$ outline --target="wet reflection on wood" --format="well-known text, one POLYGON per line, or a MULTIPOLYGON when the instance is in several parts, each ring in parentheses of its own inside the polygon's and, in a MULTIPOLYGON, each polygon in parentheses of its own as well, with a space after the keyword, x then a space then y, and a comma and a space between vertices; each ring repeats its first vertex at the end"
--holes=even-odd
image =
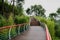
POLYGON ((11 40, 46 40, 46 37, 45 32, 43 28, 39 26, 31 26, 29 30, 29 31, 24 32, 23 34, 19 35, 16 37, 11 40))

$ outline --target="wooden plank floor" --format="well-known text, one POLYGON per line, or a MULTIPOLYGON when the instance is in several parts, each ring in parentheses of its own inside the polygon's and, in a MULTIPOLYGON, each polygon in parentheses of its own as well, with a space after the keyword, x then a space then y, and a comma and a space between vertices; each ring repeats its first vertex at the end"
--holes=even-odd
POLYGON ((11 40, 46 40, 45 30, 41 27, 39 26, 30 26, 30 27, 29 31, 24 32, 23 34, 19 35, 11 40))
POLYGON ((40 26, 40 24, 36 19, 32 17, 31 19, 30 26, 40 26))

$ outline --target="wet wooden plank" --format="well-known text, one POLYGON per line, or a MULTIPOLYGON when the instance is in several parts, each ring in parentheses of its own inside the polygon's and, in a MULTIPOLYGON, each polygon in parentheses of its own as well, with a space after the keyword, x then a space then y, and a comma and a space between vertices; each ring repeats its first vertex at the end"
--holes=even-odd
POLYGON ((29 30, 29 31, 24 32, 23 34, 19 35, 11 40, 46 40, 45 30, 41 27, 39 26, 31 26, 29 30))
POLYGON ((31 26, 40 26, 40 24, 35 18, 31 17, 30 27, 31 26))

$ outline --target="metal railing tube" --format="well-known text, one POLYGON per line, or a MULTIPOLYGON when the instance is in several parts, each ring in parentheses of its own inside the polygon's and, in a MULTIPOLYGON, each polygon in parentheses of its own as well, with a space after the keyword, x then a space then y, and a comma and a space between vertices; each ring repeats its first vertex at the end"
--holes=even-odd
POLYGON ((20 33, 20 26, 18 26, 18 36, 20 33))
POLYGON ((11 31, 12 27, 10 27, 9 31, 8 35, 9 33, 8 38, 9 36, 9 40, 11 40, 11 31))

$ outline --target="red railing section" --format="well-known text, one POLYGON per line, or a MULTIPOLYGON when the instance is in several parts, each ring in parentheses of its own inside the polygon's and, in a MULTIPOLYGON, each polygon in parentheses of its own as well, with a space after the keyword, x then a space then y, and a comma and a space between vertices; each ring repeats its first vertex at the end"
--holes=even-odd
POLYGON ((20 26, 23 27, 21 26, 25 25, 29 23, 23 23, 23 24, 19 24, 15 25, 7 26, 0 27, 0 30, 7 29, 7 28, 16 27, 20 26))
MULTIPOLYGON (((25 32, 25 25, 29 25, 29 23, 23 23, 23 24, 11 25, 11 26, 3 26, 3 27, 0 27, 0 31, 5 29, 9 29, 9 32, 8 32, 8 39, 11 40, 11 30, 13 27, 23 27, 24 26, 24 28, 23 28, 25 32)), ((18 30, 19 32, 18 32, 20 34, 20 31, 18 30)), ((18 28, 19 29, 19 28, 18 28)))
POLYGON ((46 33, 46 40, 52 40, 51 37, 51 36, 48 29, 47 25, 45 25, 46 31, 45 29, 46 33))
MULTIPOLYGON (((0 30, 7 29, 7 28, 10 29, 12 27, 16 27, 20 26, 23 27, 21 26, 25 25, 29 23, 24 23, 22 24, 20 24, 9 26, 0 27, 0 30)), ((45 30, 46 28, 45 32, 46 30, 46 40, 52 40, 51 37, 51 36, 48 29, 47 25, 45 25, 45 30)))

